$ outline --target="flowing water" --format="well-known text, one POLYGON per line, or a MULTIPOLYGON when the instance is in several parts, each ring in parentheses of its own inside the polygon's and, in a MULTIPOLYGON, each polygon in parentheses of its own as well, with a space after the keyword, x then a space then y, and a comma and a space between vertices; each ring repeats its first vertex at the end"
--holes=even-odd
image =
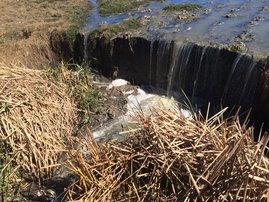
MULTIPOLYGON (((130 51, 130 46, 129 39, 119 39, 111 40, 110 45, 110 54, 101 52, 107 48, 100 47, 99 53, 103 57, 94 59, 101 61, 100 65, 103 70, 107 71, 116 67, 119 69, 119 76, 140 85, 151 85, 158 89, 164 89, 165 95, 174 97, 181 102, 185 96, 195 106, 199 108, 206 108, 209 102, 214 106, 229 106, 231 109, 241 107, 242 111, 246 111, 258 104, 260 98, 258 89, 261 75, 260 67, 260 63, 255 59, 246 53, 239 53, 215 46, 210 42, 225 43, 235 43, 246 46, 250 50, 266 54, 269 49, 269 40, 267 40, 267 28, 269 28, 269 1, 263 0, 169 0, 162 2, 152 1, 138 8, 126 13, 103 16, 99 15, 97 5, 91 12, 91 16, 85 26, 85 30, 97 28, 103 24, 111 24, 118 23, 126 19, 149 16, 154 16, 146 29, 144 40, 135 39, 136 43, 132 45, 132 50, 130 51), (163 7, 170 3, 196 3, 202 5, 202 10, 198 11, 199 19, 189 22, 176 22, 171 15, 164 15, 163 7), (156 21, 163 21, 164 26, 157 26, 156 21), (149 38, 146 33, 156 34, 154 38, 149 38), (244 39, 243 33, 254 38, 250 39, 244 39), (207 41, 206 45, 197 45, 202 41, 207 41)), ((87 47, 85 47, 85 54, 87 55, 87 47)), ((92 1, 95 5, 97 1, 92 1)))
POLYGON ((145 29, 145 34, 171 34, 196 41, 208 41, 220 43, 235 43, 240 44, 244 43, 249 51, 257 51, 261 54, 266 54, 269 49, 268 31, 269 29, 269 0, 167 0, 162 2, 152 1, 128 12, 119 14, 107 15, 103 16, 99 14, 96 0, 90 1, 95 5, 94 9, 90 11, 90 16, 88 22, 84 25, 84 30, 94 29, 105 24, 115 24, 127 19, 150 17, 150 22, 145 29), (170 3, 181 4, 196 3, 202 6, 202 10, 195 12, 199 15, 199 19, 189 22, 179 22, 174 19, 177 14, 173 15, 168 14, 161 10, 170 3))
MULTIPOLYGON (((169 50, 171 51, 170 56, 171 60, 167 63, 166 67, 168 71, 166 83, 167 94, 171 95, 173 91, 178 92, 182 90, 193 100, 197 98, 201 98, 214 103, 222 103, 225 105, 245 106, 246 108, 250 107, 255 97, 255 90, 258 84, 257 73, 259 70, 258 62, 250 56, 240 53, 232 54, 227 59, 227 52, 223 49, 215 48, 206 46, 204 47, 200 47, 192 43, 184 43, 181 45, 174 45, 179 43, 168 41, 165 46, 164 41, 161 41, 158 51, 158 64, 161 64, 161 58, 165 56, 165 61, 167 61, 165 53, 169 50)), ((166 71, 164 66, 162 66, 162 71, 157 71, 156 80, 158 84, 159 74, 163 75, 166 71)), ((160 69, 158 65, 156 69, 160 69)))

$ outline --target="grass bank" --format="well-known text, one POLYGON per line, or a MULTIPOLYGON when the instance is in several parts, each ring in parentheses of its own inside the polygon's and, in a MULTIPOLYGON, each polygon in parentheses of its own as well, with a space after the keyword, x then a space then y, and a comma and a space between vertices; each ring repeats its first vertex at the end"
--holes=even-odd
POLYGON ((131 0, 127 1, 123 0, 97 0, 99 7, 99 11, 101 15, 103 15, 119 13, 125 12, 137 7, 144 3, 148 2, 150 0, 144 0, 140 1, 136 0, 131 0))
MULTIPOLYGON (((123 0, 97 0, 97 2, 99 6, 99 11, 101 15, 105 15, 112 14, 121 13, 129 11, 137 7, 150 1, 152 0, 127 0, 129 1, 123 0)), ((161 0, 155 0, 158 1, 163 1, 161 0)))
POLYGON ((1 12, 0 25, 1 23, 0 32, 0 54, 2 62, 11 63, 23 63, 28 65, 26 66, 34 66, 47 65, 53 56, 51 54, 48 49, 49 34, 55 29, 66 32, 68 36, 73 36, 76 31, 84 22, 88 15, 88 11, 91 7, 88 0, 75 0, 77 1, 70 0, 63 1, 51 0, 23 0, 19 1, 13 0, 2 0, 0 3, 1 12))
POLYGON ((106 25, 99 28, 89 33, 89 37, 92 39, 100 37, 104 37, 108 39, 108 40, 114 36, 118 34, 123 32, 127 32, 127 31, 131 33, 133 31, 134 31, 143 26, 141 21, 142 20, 138 18, 136 19, 131 19, 125 20, 120 23, 111 25, 106 25))
POLYGON ((197 4, 175 4, 171 3, 173 4, 169 4, 163 8, 163 10, 168 11, 182 11, 184 10, 189 11, 193 11, 197 10, 201 8, 201 5, 197 4))

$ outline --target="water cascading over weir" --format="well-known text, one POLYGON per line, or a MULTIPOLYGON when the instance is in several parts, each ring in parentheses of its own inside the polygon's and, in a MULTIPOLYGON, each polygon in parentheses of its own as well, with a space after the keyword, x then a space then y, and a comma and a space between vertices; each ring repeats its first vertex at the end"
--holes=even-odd
POLYGON ((246 114, 251 109, 251 123, 253 123, 259 128, 264 123, 264 129, 269 130, 269 90, 266 83, 267 80, 265 75, 264 62, 249 55, 231 51, 226 48, 207 46, 175 39, 163 38, 153 40, 140 37, 124 38, 119 37, 109 40, 105 38, 92 38, 87 40, 86 57, 95 61, 94 66, 101 74, 108 77, 112 77, 114 71, 117 71, 117 78, 124 78, 134 84, 143 85, 149 85, 166 90, 167 95, 184 92, 192 102, 193 104, 203 108, 207 108, 209 102, 216 108, 229 106, 230 111, 236 111, 240 107, 242 114, 246 114))

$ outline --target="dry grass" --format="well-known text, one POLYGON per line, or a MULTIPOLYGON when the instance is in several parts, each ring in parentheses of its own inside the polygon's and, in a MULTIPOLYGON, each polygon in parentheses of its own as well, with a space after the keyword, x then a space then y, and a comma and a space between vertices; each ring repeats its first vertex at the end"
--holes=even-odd
MULTIPOLYGON (((60 154, 66 150, 71 143, 71 139, 76 121, 76 110, 74 102, 66 95, 65 86, 60 86, 56 85, 47 78, 45 71, 33 70, 21 66, 0 64, 0 141, 9 145, 11 149, 11 162, 12 166, 15 170, 19 168, 23 171, 24 175, 32 179, 36 179, 40 181, 43 179, 51 176, 53 170, 58 164, 60 154)), ((3 168, 0 172, 4 172, 3 168)))
POLYGON ((37 68, 40 69, 45 66, 49 65, 52 61, 53 62, 56 57, 56 56, 50 47, 49 42, 48 36, 44 35, 40 36, 32 36, 31 39, 25 40, 20 40, 12 42, 9 44, 2 46, 0 46, 0 58, 2 58, 1 62, 5 63, 6 64, 12 64, 16 63, 17 64, 19 63, 30 68, 31 67, 37 68))
POLYGON ((80 26, 76 23, 80 22, 81 19, 77 19, 84 13, 78 13, 89 7, 88 1, 84 0, 75 0, 77 1, 69 0, 62 1, 54 0, 19 0, 21 1, 13 0, 0 0, 1 14, 1 18, 0 20, 1 26, 0 30, 1 42, 5 42, 7 40, 16 39, 16 37, 19 37, 20 31, 25 30, 31 31, 33 34, 37 33, 50 32, 56 28, 66 29, 72 26, 80 26))
POLYGON ((187 119, 171 111, 156 109, 151 117, 139 113, 139 130, 135 132, 130 132, 130 138, 123 142, 111 142, 101 145, 94 140, 86 142, 84 153, 80 152, 70 155, 75 160, 70 162, 72 168, 81 178, 70 186, 67 196, 69 200, 90 201, 236 201, 269 200, 269 161, 263 154, 269 137, 265 136, 259 143, 252 142, 253 128, 247 129, 245 125, 240 125, 237 118, 227 121, 222 119, 224 110, 210 119, 187 119))
POLYGON ((36 64, 43 65, 47 65, 51 59, 51 55, 47 53, 47 49, 43 54, 42 50, 47 48, 47 41, 48 33, 52 32, 55 29, 63 30, 74 29, 80 27, 84 21, 89 9, 89 1, 85 0, 75 0, 77 1, 69 0, 62 1, 54 0, 1 0, 0 3, 1 12, 0 25, 0 56, 1 62, 9 63, 16 62, 20 62, 28 66, 34 67, 36 64), (30 36, 26 36, 22 33, 24 32, 30 36), (36 57, 40 56, 41 53, 43 57, 36 57))

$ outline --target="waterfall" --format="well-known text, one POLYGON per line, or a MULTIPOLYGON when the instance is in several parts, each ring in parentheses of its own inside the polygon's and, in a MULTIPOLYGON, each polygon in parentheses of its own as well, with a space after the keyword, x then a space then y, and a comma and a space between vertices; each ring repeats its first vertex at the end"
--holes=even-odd
POLYGON ((232 66, 231 70, 229 74, 229 76, 226 82, 222 98, 222 101, 225 102, 227 95, 228 89, 230 86, 231 80, 234 75, 235 70, 239 62, 243 55, 242 54, 238 54, 232 66))
POLYGON ((175 92, 181 93, 183 90, 190 99, 191 101, 198 102, 202 101, 204 103, 194 103, 200 105, 210 102, 214 104, 229 106, 233 107, 242 105, 247 107, 251 105, 255 93, 250 93, 249 90, 255 91, 258 82, 251 84, 252 78, 255 74, 257 62, 247 55, 239 53, 232 53, 227 50, 208 46, 201 46, 191 43, 185 43, 180 41, 170 40, 159 40, 156 53, 154 51, 153 43, 151 41, 149 52, 150 59, 149 72, 149 76, 150 80, 155 80, 154 84, 158 87, 166 90, 166 95, 171 96, 175 92), (155 58, 153 54, 156 54, 156 65, 152 60, 155 58), (155 78, 153 73, 155 68, 156 73, 155 78))
POLYGON ((178 90, 184 90, 185 83, 186 79, 187 70, 191 52, 193 48, 193 44, 186 43, 188 44, 183 44, 183 47, 180 55, 179 57, 180 61, 179 65, 180 63, 178 74, 178 79, 179 77, 178 84, 178 90))
POLYGON ((89 63, 88 48, 88 39, 89 33, 85 32, 87 33, 82 34, 84 35, 84 39, 83 46, 84 44, 84 49, 83 54, 84 52, 84 59, 83 60, 85 61, 83 61, 87 66, 89 63))
POLYGON ((161 88, 165 88, 166 84, 167 76, 167 72, 165 71, 169 65, 171 45, 172 41, 170 40, 160 40, 159 43, 157 52, 157 56, 156 73, 156 79, 155 83, 157 87, 161 88))
POLYGON ((203 59, 204 59, 204 55, 208 47, 209 46, 205 46, 202 50, 202 53, 201 54, 199 63, 198 68, 196 73, 194 82, 193 83, 193 89, 192 95, 191 97, 193 101, 196 94, 196 91, 198 79, 200 74, 200 71, 203 59))
POLYGON ((255 91, 256 89, 255 84, 253 87, 253 79, 252 81, 251 77, 255 76, 255 67, 257 66, 257 62, 253 60, 251 64, 248 68, 246 76, 244 80, 244 83, 241 95, 239 101, 239 103, 242 103, 244 100, 245 99, 249 98, 253 92, 250 92, 254 90, 255 91))
MULTIPOLYGON (((237 107, 241 106, 246 109, 252 105, 255 95, 255 90, 257 86, 257 81, 253 81, 253 75, 255 75, 257 63, 255 60, 247 55, 239 53, 231 53, 227 50, 208 46, 201 47, 191 43, 184 43, 176 41, 159 41, 159 44, 157 52, 157 63, 156 67, 157 71, 156 78, 156 86, 165 88, 168 96, 172 96, 174 91, 179 93, 183 90, 192 101, 197 102, 198 105, 207 105, 208 101, 214 104, 233 107, 237 107), (164 80, 166 81, 166 85, 164 85, 164 80), (165 79, 164 75, 167 75, 165 79), (201 101, 204 103, 199 103, 201 101)), ((150 67, 151 69, 155 67, 150 67)))
POLYGON ((151 41, 150 44, 150 52, 149 67, 149 84, 152 85, 152 65, 153 51, 153 41, 151 41))
POLYGON ((231 105, 233 102, 233 105, 238 107, 239 106, 245 107, 246 109, 252 107, 254 99, 255 99, 255 91, 256 87, 258 84, 258 78, 256 81, 255 76, 258 70, 257 66, 257 62, 250 57, 246 55, 242 54, 239 53, 234 61, 234 63, 232 67, 224 89, 222 101, 224 104, 231 105))
POLYGON ((168 79, 167 90, 167 96, 171 96, 172 90, 173 84, 174 86, 175 72, 177 71, 178 65, 179 57, 182 51, 182 44, 177 42, 176 41, 173 45, 173 48, 171 61, 169 69, 168 76, 167 81, 168 79))
POLYGON ((262 97, 259 93, 264 91, 256 89, 261 88, 261 64, 251 56, 215 46, 204 46, 168 37, 159 39, 151 40, 140 37, 134 37, 133 51, 129 50, 129 39, 119 38, 115 38, 109 43, 98 42, 97 50, 90 50, 90 54, 94 54, 93 57, 100 61, 98 64, 102 72, 110 72, 116 65, 120 70, 120 77, 139 85, 151 85, 163 89, 167 96, 173 95, 178 100, 182 99, 180 94, 183 90, 193 105, 202 108, 206 108, 209 102, 217 109, 219 106, 228 107, 231 109, 240 107, 246 111, 252 107, 257 108, 257 104, 262 97))

